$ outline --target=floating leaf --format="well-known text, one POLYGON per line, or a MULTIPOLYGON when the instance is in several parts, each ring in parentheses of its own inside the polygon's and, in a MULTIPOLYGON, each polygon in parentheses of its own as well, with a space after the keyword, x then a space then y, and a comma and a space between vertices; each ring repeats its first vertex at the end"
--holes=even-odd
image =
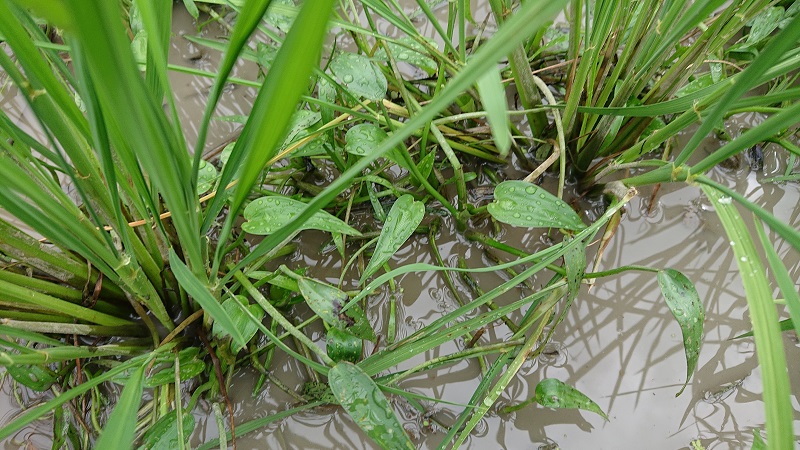
POLYGON ((354 363, 358 362, 362 358, 363 348, 363 340, 335 327, 331 327, 327 332, 326 347, 327 354, 335 361, 348 361, 354 363))
MULTIPOLYGON (((307 207, 305 203, 290 198, 278 196, 266 196, 253 200, 244 210, 243 215, 247 222, 242 225, 242 229, 249 233, 259 235, 268 235, 286 226, 307 207)), ((324 211, 318 211, 298 229, 302 230, 313 229, 349 235, 360 235, 360 233, 339 219, 324 211)))
MULTIPOLYGON (((137 449, 142 450, 171 450, 179 447, 179 438, 177 418, 177 411, 173 410, 163 416, 153 425, 147 430, 142 438, 142 445, 137 449)), ((182 414, 183 436, 188 439, 194 429, 195 421, 193 415, 187 411, 182 414)))
POLYGON ((330 70, 335 75, 339 82, 349 90, 354 96, 373 100, 379 100, 385 97, 388 87, 387 80, 379 68, 366 57, 362 55, 351 53, 343 53, 336 56, 330 63, 330 70))
POLYGON ((658 272, 658 281, 663 295, 669 308, 681 327, 687 364, 687 374, 685 383, 676 396, 680 395, 684 390, 697 364, 703 335, 703 327, 705 315, 702 303, 696 290, 691 281, 683 274, 673 269, 666 269, 658 272))
POLYGON ((510 149, 511 145, 511 136, 509 130, 510 123, 507 115, 508 107, 504 88, 499 70, 495 65, 490 70, 486 71, 477 81, 477 89, 484 109, 485 109, 495 145, 501 156, 505 157, 510 149))
POLYGON ((415 447, 407 435, 388 402, 376 383, 361 369, 357 366, 347 362, 340 362, 329 371, 328 377, 330 386, 334 396, 362 430, 383 449, 406 449, 413 450, 415 447))
POLYGON ((535 396, 537 403, 543 406, 554 408, 579 409, 595 413, 608 420, 607 415, 603 412, 599 406, 584 394, 575 388, 564 383, 557 379, 551 378, 547 378, 538 383, 535 389, 535 396))
POLYGON ((198 170, 197 191, 198 194, 203 194, 212 188, 214 183, 218 176, 218 173, 215 167, 211 164, 204 160, 201 160, 198 170))
MULTIPOLYGON (((227 298, 221 305, 223 309, 227 312, 231 319, 240 331, 243 337, 248 341, 258 332, 258 327, 241 308, 247 308, 253 316, 262 321, 265 314, 264 310, 258 305, 249 303, 246 297, 241 295, 237 295, 233 298, 227 298), (236 302, 243 306, 237 306, 236 302)), ((219 337, 227 334, 215 323, 212 330, 212 334, 219 337)), ((232 342, 231 348, 234 353, 237 353, 244 347, 232 342)))
POLYGON ((547 227, 564 228, 570 230, 580 230, 586 227, 577 214, 564 202, 538 186, 524 181, 506 181, 499 184, 495 189, 495 200, 488 205, 488 212, 498 221, 515 226, 532 228, 541 227, 547 227))
POLYGON ((303 278, 298 281, 299 289, 309 306, 325 323, 365 340, 376 341, 376 336, 363 311, 357 304, 350 305, 346 311, 341 312, 348 299, 348 295, 335 287, 309 278, 303 278))
MULTIPOLYGON (((409 36, 404 36, 396 42, 390 41, 384 41, 395 60, 399 62, 406 62, 422 69, 429 74, 434 74, 438 70, 438 66, 435 60, 429 56, 427 48, 415 39, 409 36)), ((383 60, 389 60, 385 49, 382 48, 375 53, 375 58, 383 60)), ((429 40, 430 44, 435 47, 435 41, 429 40)))
POLYGON ((361 278, 360 283, 373 274, 396 253, 419 225, 424 217, 425 210, 422 202, 416 200, 409 194, 405 194, 395 202, 387 216, 376 245, 375 250, 361 278))

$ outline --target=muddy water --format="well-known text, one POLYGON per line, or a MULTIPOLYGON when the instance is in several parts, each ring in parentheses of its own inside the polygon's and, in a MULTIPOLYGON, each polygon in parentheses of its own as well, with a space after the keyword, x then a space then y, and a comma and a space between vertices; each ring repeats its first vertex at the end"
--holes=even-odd
MULTIPOLYGON (((626 207, 626 215, 598 270, 633 264, 679 269, 694 282, 706 308, 705 338, 697 368, 686 391, 676 399, 686 372, 680 329, 662 300, 654 273, 635 272, 601 279, 590 289, 585 285, 563 323, 557 329, 545 355, 528 362, 466 443, 465 448, 562 449, 673 449, 686 448, 696 439, 707 449, 749 449, 753 428, 764 428, 761 378, 752 339, 730 340, 749 329, 747 308, 732 251, 713 210, 696 187, 676 183, 661 187, 653 207, 649 209, 650 190, 645 190, 626 207), (588 412, 553 410, 532 406, 511 414, 501 414, 499 408, 529 398, 538 380, 552 376, 577 387, 607 412, 610 422, 588 412)), ((238 449, 376 448, 339 408, 323 407, 299 413, 236 440, 238 449)), ((741 161, 729 168, 716 169, 712 175, 772 211, 778 218, 798 227, 798 184, 760 184, 759 179, 782 172, 785 162, 768 148, 763 171, 756 173, 741 161)), ((457 307, 457 301, 439 274, 408 274, 397 280, 402 290, 394 295, 398 303, 397 340, 457 307)), ((235 375, 229 390, 237 424, 295 407, 295 399, 270 382, 253 396, 257 373, 245 370, 235 375)), ((465 404, 478 383, 479 369, 476 363, 463 362, 446 368, 417 375, 404 381, 400 386, 414 393, 465 404)), ((397 397, 390 399, 408 431, 420 448, 436 448, 444 435, 436 423, 448 426, 461 410, 456 407, 426 403, 427 414, 420 414, 397 397)), ((304 231, 299 252, 291 258, 294 266, 310 266, 312 275, 336 283, 342 262, 323 234, 304 231)), ((453 266, 461 255, 471 268, 492 264, 481 247, 464 239, 446 218, 435 242, 446 264, 453 266)), ((188 142, 193 142, 196 131, 192 124, 201 114, 210 81, 201 78, 175 75, 188 142)), ((277 357, 272 374, 297 393, 311 376, 293 359, 277 357)), ((427 236, 414 236, 390 264, 421 262, 435 263, 427 236)), ((214 55, 179 39, 173 47, 173 62, 212 68, 214 55)), ((543 247, 547 239, 536 232, 508 227, 503 229, 498 239, 529 251, 543 247)), ((49 426, 25 430, 3 444, 5 448, 48 447, 49 426)), ((385 336, 390 293, 386 290, 371 299, 367 312, 378 334, 385 336)), ((198 421, 193 443, 205 442, 218 436, 211 409, 203 401, 194 413, 198 421)), ((253 91, 237 87, 223 98, 222 114, 245 114, 253 91)), ((794 335, 784 335, 794 386, 800 382, 800 350, 794 335)), ((794 278, 800 280, 800 260, 784 243, 775 245, 794 278)), ((209 148, 220 145, 237 133, 237 126, 218 121, 209 148)), ((463 348, 464 342, 449 343, 409 362, 404 367, 463 348)), ((1 423, 19 412, 12 397, 0 396, 1 423)), ((507 279, 503 274, 475 276, 485 291, 507 279)), ((500 324, 480 338, 483 343, 509 337, 509 331, 500 324)), ((468 300, 475 295, 458 277, 453 277, 460 296, 468 300)), ((530 292, 519 288, 497 302, 509 301, 530 292)), ((194 32, 190 18, 177 19, 186 32, 194 32)), ((324 347, 324 335, 319 329, 310 337, 324 347)), ((589 205, 584 213, 588 221, 600 212, 589 205)), ((489 232, 487 224, 474 224, 480 231, 489 232)), ((242 66, 242 77, 254 74, 242 66)), ((308 313, 296 309, 298 320, 308 313)), ((546 280, 531 280, 536 287, 546 280)), ((745 124, 758 118, 743 118, 745 124)))

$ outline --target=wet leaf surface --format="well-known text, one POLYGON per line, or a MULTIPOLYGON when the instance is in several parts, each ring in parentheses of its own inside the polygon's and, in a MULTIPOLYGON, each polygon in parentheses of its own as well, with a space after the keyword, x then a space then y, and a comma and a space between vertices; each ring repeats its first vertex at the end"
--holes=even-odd
POLYGON ((388 87, 387 81, 380 69, 365 56, 351 53, 341 53, 334 58, 330 63, 330 69, 340 83, 348 90, 357 97, 365 98, 371 100, 378 100, 383 99, 386 94, 388 87))
POLYGON ((5 371, 17 382, 35 391, 43 392, 49 389, 51 385, 58 380, 58 376, 52 371, 45 367, 34 365, 24 365, 10 364, 3 367, 5 371))
POLYGON ((538 383, 535 389, 535 396, 537 403, 546 407, 568 409, 579 409, 596 413, 608 421, 608 418, 598 405, 580 391, 554 378, 547 378, 538 383))
POLYGON ((580 230, 586 227, 577 214, 563 201, 541 188, 531 183, 520 181, 506 181, 499 184, 496 188, 494 201, 488 205, 488 212, 498 221, 515 226, 532 228, 543 227, 563 228, 570 230, 580 230))
POLYGON ((414 449, 415 447, 408 437, 386 398, 372 379, 357 366, 346 362, 340 362, 329 371, 329 383, 334 396, 362 430, 383 449, 414 449))
POLYGON ((372 341, 376 341, 376 336, 363 311, 358 305, 350 305, 346 311, 342 311, 348 299, 347 294, 332 286, 309 278, 303 278, 297 283, 300 291, 310 308, 326 323, 361 339, 372 341))
POLYGON ((567 277, 567 281, 569 292, 569 298, 574 299, 578 294, 582 280, 585 274, 587 265, 586 250, 586 240, 578 245, 568 249, 564 256, 564 260, 567 277))
POLYGON ((658 282, 667 304, 680 326, 682 332, 687 365, 687 371, 686 380, 683 386, 676 396, 680 395, 685 388, 696 366, 698 359, 703 336, 703 327, 705 314, 702 303, 696 290, 691 281, 683 274, 673 269, 666 269, 658 272, 658 282))
POLYGON ((218 176, 218 173, 215 167, 211 164, 204 160, 201 160, 198 172, 197 193, 202 194, 210 190, 213 186, 218 176))
POLYGON ((331 327, 327 332, 326 347, 327 354, 336 362, 342 361, 346 361, 354 363, 358 362, 362 357, 362 339, 354 336, 335 327, 331 327))
POLYGON ((415 200, 411 195, 405 194, 394 203, 386 219, 377 242, 375 250, 361 278, 360 283, 373 274, 397 252, 419 225, 424 217, 425 209, 423 203, 415 200))
MULTIPOLYGON (((206 365, 202 360, 198 358, 199 352, 199 348, 195 347, 191 347, 182 350, 178 353, 179 365, 179 376, 181 381, 185 381, 200 375, 205 370, 206 365)), ((144 382, 145 387, 151 388, 175 382, 175 377, 174 364, 168 363, 153 371, 153 373, 147 377, 144 382)))
MULTIPOLYGON (((221 306, 228 313, 235 325, 240 331, 247 342, 255 335, 258 330, 258 326, 249 318, 240 306, 236 305, 237 300, 244 308, 247 308, 253 316, 262 321, 265 314, 264 310, 259 306, 255 304, 250 304, 245 296, 238 295, 233 298, 228 298, 224 300, 221 306)), ((215 323, 212 330, 213 336, 226 336, 225 332, 215 323)), ((234 353, 238 353, 243 347, 233 342, 231 348, 234 353)))
MULTIPOLYGON (((305 203, 287 197, 271 196, 266 196, 253 200, 245 209, 243 215, 247 221, 242 225, 242 229, 248 233, 259 235, 268 235, 285 226, 298 216, 307 207, 305 203)), ((302 230, 313 229, 349 235, 360 235, 360 233, 339 219, 324 211, 318 211, 299 228, 302 230)))
MULTIPOLYGON (((177 415, 177 411, 173 410, 166 414, 147 430, 142 439, 142 445, 137 449, 142 450, 170 450, 178 448, 179 439, 177 415)), ((183 434, 186 439, 193 433, 195 423, 194 416, 185 411, 182 415, 183 434)))

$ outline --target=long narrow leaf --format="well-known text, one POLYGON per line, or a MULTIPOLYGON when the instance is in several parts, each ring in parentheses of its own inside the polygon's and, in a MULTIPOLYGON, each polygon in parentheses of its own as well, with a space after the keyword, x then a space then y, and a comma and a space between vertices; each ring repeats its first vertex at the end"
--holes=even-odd
POLYGON ((107 423, 95 445, 99 449, 111 448, 120 449, 132 449, 133 445, 139 406, 142 400, 143 386, 143 378, 145 365, 141 365, 128 379, 122 393, 110 415, 107 423))
POLYGON ((794 448, 791 394, 782 338, 778 324, 778 317, 765 271, 751 236, 732 200, 709 185, 700 186, 713 205, 731 242, 736 261, 739 268, 747 299, 759 363, 762 370, 764 403, 766 411, 766 424, 768 440, 772 449, 794 448))
POLYGON ((174 250, 170 249, 169 254, 170 265, 177 281, 186 291, 214 320, 222 330, 232 337, 235 343, 240 347, 245 347, 247 342, 235 322, 211 293, 192 273, 184 263, 179 258, 174 250))

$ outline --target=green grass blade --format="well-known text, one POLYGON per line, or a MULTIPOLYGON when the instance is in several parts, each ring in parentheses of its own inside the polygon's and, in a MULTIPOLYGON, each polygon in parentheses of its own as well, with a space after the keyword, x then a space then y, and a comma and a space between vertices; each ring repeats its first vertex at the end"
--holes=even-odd
POLYGON ((530 0, 523 5, 498 31, 495 35, 478 50, 467 65, 459 72, 429 105, 422 109, 402 127, 397 130, 371 154, 360 159, 311 202, 303 212, 291 224, 268 237, 237 265, 237 269, 243 267, 261 257, 291 235, 317 211, 332 201, 336 196, 350 185, 351 181, 374 161, 402 143, 407 138, 424 127, 443 110, 451 105, 460 94, 471 87, 484 72, 494 67, 502 56, 508 54, 512 49, 549 20, 563 8, 567 1, 563 0, 548 1, 544 0, 530 0))
POLYGON ((782 449, 794 448, 793 413, 786 358, 784 352, 783 343, 778 323, 778 317, 765 271, 749 231, 745 225, 741 216, 732 201, 719 191, 708 185, 700 186, 713 205, 730 240, 745 290, 752 324, 758 358, 762 371, 763 398, 766 411, 766 424, 768 441, 771 448, 782 449))
MULTIPOLYGON (((253 106, 249 119, 232 151, 229 161, 223 172, 217 195, 208 209, 203 229, 217 216, 226 197, 219 190, 224 189, 226 181, 232 178, 234 171, 241 170, 238 185, 231 200, 230 214, 220 234, 220 240, 226 240, 239 210, 268 160, 275 155, 282 141, 300 98, 308 89, 310 76, 320 57, 319 53, 334 0, 312 0, 305 3, 279 51, 253 106)), ((214 268, 218 267, 223 257, 220 245, 214 259, 214 268)), ((284 228, 290 235, 298 229, 290 225, 284 228)))
MULTIPOLYGON (((201 120, 194 152, 193 173, 197 172, 204 149, 208 129, 212 116, 223 90, 224 85, 242 51, 246 48, 247 41, 261 20, 272 0, 252 0, 246 2, 238 17, 229 39, 227 48, 217 70, 216 78, 209 92, 203 119, 201 120)), ((192 179, 194 185, 196 180, 192 179)), ((204 224, 204 229, 208 225, 204 224)))
POLYGON ((246 347, 247 341, 229 314, 225 311, 217 300, 208 289, 199 279, 195 277, 185 264, 180 260, 174 250, 170 249, 169 254, 169 262, 176 279, 183 288, 205 311, 219 326, 224 331, 231 336, 234 342, 241 347, 246 347))
POLYGON ((800 296, 795 286, 796 279, 792 278, 782 260, 778 255, 763 229, 763 225, 760 221, 756 220, 756 230, 767 257, 768 262, 773 275, 782 293, 793 324, 796 331, 800 334, 800 296))
MULTIPOLYGON (((142 367, 154 354, 136 357, 122 363, 98 376, 94 377, 50 400, 27 410, 11 422, 0 428, 0 440, 5 439, 36 420, 50 413, 67 402, 87 392, 105 382, 111 380, 115 377, 137 366, 142 367)), ((161 348, 161 351, 165 351, 172 347, 168 345, 161 348)))
POLYGON ((505 157, 510 149, 511 143, 511 137, 509 131, 509 127, 510 123, 507 115, 508 107, 506 100, 505 90, 503 86, 499 70, 493 67, 477 80, 477 87, 483 107, 486 111, 493 138, 501 156, 505 157))
POLYGON ((99 449, 111 448, 120 449, 133 449, 139 406, 142 400, 143 386, 143 378, 145 367, 143 363, 127 380, 122 393, 110 415, 107 423, 94 446, 99 449))
POLYGON ((759 77, 774 65, 790 50, 795 48, 797 42, 800 38, 800 14, 777 35, 771 39, 765 48, 760 52, 758 57, 742 72, 739 82, 731 86, 713 109, 703 117, 703 122, 675 160, 675 164, 679 165, 685 162, 697 148, 702 140, 711 132, 733 102, 746 92, 753 88, 759 77))

